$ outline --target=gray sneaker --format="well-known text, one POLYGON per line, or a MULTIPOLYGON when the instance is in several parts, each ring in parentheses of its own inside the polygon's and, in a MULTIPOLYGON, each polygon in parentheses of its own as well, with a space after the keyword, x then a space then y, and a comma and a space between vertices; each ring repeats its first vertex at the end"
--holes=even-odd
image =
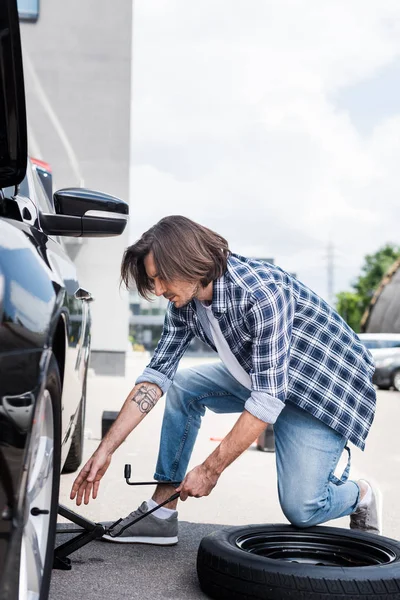
POLYGON ((158 545, 175 545, 178 541, 178 512, 174 511, 172 515, 166 519, 161 519, 154 516, 154 513, 140 520, 139 522, 128 527, 118 535, 122 528, 131 521, 147 512, 149 509, 147 503, 143 502, 138 509, 123 519, 111 530, 109 534, 103 535, 102 540, 120 543, 142 543, 158 545))
POLYGON ((370 482, 363 480, 360 481, 364 481, 370 485, 372 492, 372 498, 368 506, 362 507, 358 507, 350 516, 350 528, 352 529, 382 535, 382 496, 380 490, 375 486, 373 487, 370 482))

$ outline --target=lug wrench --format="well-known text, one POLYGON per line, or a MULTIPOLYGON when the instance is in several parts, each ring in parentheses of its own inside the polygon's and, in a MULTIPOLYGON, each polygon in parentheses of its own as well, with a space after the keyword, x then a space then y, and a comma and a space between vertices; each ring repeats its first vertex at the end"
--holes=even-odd
MULTIPOLYGON (((136 518, 131 521, 121 529, 117 535, 113 536, 112 529, 120 523, 123 519, 121 518, 112 524, 110 526, 106 531, 106 534, 112 537, 118 537, 124 530, 148 516, 163 506, 176 499, 180 496, 180 492, 176 492, 164 501, 152 509, 136 518)), ((173 481, 161 481, 139 482, 130 482, 129 480, 131 476, 131 465, 125 463, 124 476, 128 485, 175 485, 179 486, 181 482, 173 481)))

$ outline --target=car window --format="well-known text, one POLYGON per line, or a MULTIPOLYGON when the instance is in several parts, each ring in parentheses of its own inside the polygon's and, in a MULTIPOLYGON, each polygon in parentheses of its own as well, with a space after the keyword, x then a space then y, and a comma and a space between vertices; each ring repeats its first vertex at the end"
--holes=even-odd
POLYGON ((388 340, 383 342, 383 347, 386 348, 393 348, 400 347, 400 342, 396 340, 388 340))
POLYGON ((25 21, 37 21, 39 14, 39 0, 17 0, 18 11, 20 20, 25 21))
POLYGON ((379 341, 377 340, 365 340, 361 339, 362 344, 367 348, 370 349, 375 349, 381 347, 379 341))
MULTIPOLYGON (((26 197, 30 197, 29 191, 29 187, 27 177, 26 175, 25 177, 19 186, 19 194, 26 197)), ((9 187, 3 188, 3 191, 6 198, 11 198, 15 196, 15 186, 11 186, 9 187)))
POLYGON ((35 189, 36 195, 36 199, 40 210, 45 213, 54 213, 54 209, 44 189, 41 181, 39 176, 34 168, 32 168, 31 171, 35 189))
POLYGON ((360 338, 360 340, 366 348, 370 349, 387 348, 400 348, 400 340, 381 340, 383 339, 368 340, 360 338))

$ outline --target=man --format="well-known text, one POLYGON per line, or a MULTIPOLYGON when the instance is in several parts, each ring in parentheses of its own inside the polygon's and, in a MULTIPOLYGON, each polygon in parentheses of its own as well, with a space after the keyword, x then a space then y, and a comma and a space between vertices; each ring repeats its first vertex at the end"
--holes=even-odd
POLYGON ((178 542, 176 500, 117 535, 129 521, 166 500, 177 490, 184 501, 188 496, 201 497, 210 494, 224 469, 249 447, 270 422, 274 424, 279 501, 286 518, 296 527, 308 527, 350 514, 351 528, 380 533, 378 494, 367 481, 349 481, 350 455, 348 441, 363 449, 374 414, 376 397, 371 380, 374 369, 372 358, 355 334, 331 307, 299 281, 278 267, 230 253, 226 240, 212 231, 182 216, 170 216, 161 220, 125 251, 122 264, 122 280, 128 287, 133 279, 141 296, 164 295, 169 301, 162 335, 151 361, 128 396, 115 422, 73 484, 71 496, 79 504, 97 496, 100 481, 110 463, 113 452, 150 411, 163 394, 167 393, 155 479, 159 481, 182 481, 181 485, 158 485, 152 498, 120 522, 107 539, 118 542, 141 542, 167 545, 178 542), (206 407, 220 413, 241 413, 232 430, 204 462, 185 474, 206 407), (218 352, 221 362, 177 371, 179 361, 194 335, 218 352), (344 448, 349 452, 347 469, 339 480, 333 473, 344 448))

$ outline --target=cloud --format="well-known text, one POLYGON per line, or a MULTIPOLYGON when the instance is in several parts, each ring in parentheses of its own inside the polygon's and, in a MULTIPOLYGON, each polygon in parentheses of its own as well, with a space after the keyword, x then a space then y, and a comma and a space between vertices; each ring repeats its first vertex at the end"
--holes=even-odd
POLYGON ((318 292, 326 296, 326 246, 330 237, 337 248, 335 290, 344 289, 357 274, 363 257, 387 241, 398 242, 398 172, 400 114, 370 116, 373 125, 369 134, 358 129, 354 103, 348 110, 345 93, 338 102, 340 93, 376 76, 384 68, 400 60, 400 6, 397 1, 284 1, 232 0, 227 2, 139 1, 135 3, 134 52, 133 133, 131 163, 132 238, 167 214, 184 214, 226 235, 233 249, 247 255, 274 256, 278 264, 294 272, 318 292))

